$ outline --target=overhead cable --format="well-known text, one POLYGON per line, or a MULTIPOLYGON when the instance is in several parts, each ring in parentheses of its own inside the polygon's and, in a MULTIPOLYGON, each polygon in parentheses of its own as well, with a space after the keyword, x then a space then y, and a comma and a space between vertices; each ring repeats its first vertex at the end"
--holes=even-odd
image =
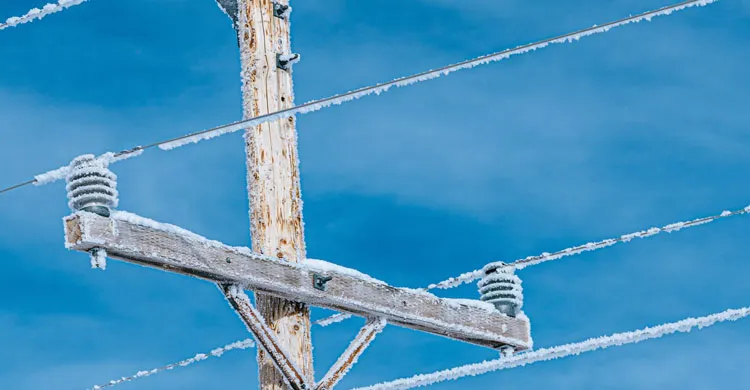
POLYGON ((2 30, 41 19, 51 14, 62 11, 73 6, 80 5, 88 0, 59 0, 58 3, 49 3, 41 8, 33 8, 23 15, 18 17, 10 17, 4 22, 0 24, 0 30, 2 30))
MULTIPOLYGON (((584 252, 599 250, 620 243, 630 242, 633 238, 645 238, 654 236, 661 233, 673 233, 681 230, 706 224, 718 220, 734 216, 750 214, 750 205, 734 211, 724 211, 718 214, 682 222, 676 222, 660 227, 654 227, 636 232, 623 235, 619 237, 602 240, 572 247, 551 253, 545 252, 539 255, 526 257, 507 263, 501 261, 501 265, 517 269, 521 269, 546 262, 580 254, 584 252)), ((422 288, 423 291, 438 289, 449 289, 473 282, 482 278, 484 274, 483 270, 474 270, 422 288)), ((343 321, 353 316, 347 313, 339 313, 314 322, 319 325, 326 326, 343 321)))
POLYGON ((685 319, 680 321, 656 326, 634 331, 614 334, 590 339, 585 341, 552 347, 482 362, 457 367, 427 374, 422 374, 370 386, 357 388, 352 390, 400 390, 433 385, 440 382, 457 379, 469 376, 475 376, 494 371, 524 366, 538 362, 579 355, 583 353, 631 344, 657 338, 676 333, 686 333, 696 329, 703 329, 719 323, 738 320, 750 316, 750 306, 739 309, 732 309, 702 317, 685 319))
MULTIPOLYGON (((719 0, 690 0, 614 21, 602 25, 598 25, 548 39, 486 55, 480 57, 390 81, 362 88, 330 97, 313 101, 285 109, 224 125, 200 131, 120 152, 113 154, 125 158, 130 154, 142 152, 153 147, 158 147, 163 150, 169 150, 216 137, 273 121, 320 110, 334 105, 338 105, 370 95, 384 93, 394 87, 402 87, 448 75, 454 72, 503 60, 513 56, 523 54, 547 47, 552 44, 573 42, 585 37, 606 32, 614 28, 633 23, 637 23, 645 20, 650 21, 653 17, 668 15, 691 7, 706 6, 719 0)), ((34 179, 31 183, 27 182, 0 190, 1 193, 30 184, 45 184, 52 181, 43 181, 34 179)), ((49 172, 36 176, 49 177, 49 172)))
POLYGON ((207 353, 200 353, 191 358, 183 360, 179 362, 167 365, 157 368, 145 371, 140 371, 130 376, 112 380, 104 384, 93 386, 90 390, 97 390, 118 385, 127 382, 157 374, 158 373, 174 369, 180 367, 185 367, 205 360, 211 357, 220 357, 225 353, 232 350, 253 348, 255 344, 252 340, 248 339, 238 341, 213 350, 207 353))

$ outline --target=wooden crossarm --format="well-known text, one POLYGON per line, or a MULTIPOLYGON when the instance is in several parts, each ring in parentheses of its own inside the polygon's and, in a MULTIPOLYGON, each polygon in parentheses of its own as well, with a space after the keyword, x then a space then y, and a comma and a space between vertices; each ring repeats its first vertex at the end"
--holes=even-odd
POLYGON ((249 289, 282 298, 368 317, 384 318, 388 323, 496 349, 510 345, 517 351, 530 349, 529 322, 524 318, 512 318, 493 310, 448 299, 443 299, 422 291, 394 287, 351 272, 343 272, 334 267, 327 269, 312 269, 307 266, 285 262, 252 253, 247 248, 235 248, 196 236, 188 232, 153 223, 141 224, 124 219, 106 218, 90 213, 80 212, 65 218, 66 244, 72 250, 88 251, 96 247, 104 248, 110 257, 167 271, 193 276, 218 283, 237 284, 249 289))

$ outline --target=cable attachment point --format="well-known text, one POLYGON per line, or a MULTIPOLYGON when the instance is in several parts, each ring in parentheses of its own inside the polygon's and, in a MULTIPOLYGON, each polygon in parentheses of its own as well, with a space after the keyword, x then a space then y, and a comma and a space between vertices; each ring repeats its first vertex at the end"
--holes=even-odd
POLYGON ((288 5, 282 4, 275 2, 273 4, 273 13, 275 17, 283 19, 288 19, 292 10, 292 8, 288 5))
POLYGON ((290 54, 277 54, 277 68, 287 71, 291 71, 292 64, 298 63, 301 57, 299 53, 292 53, 290 54))
POLYGON ((98 269, 105 270, 107 261, 107 251, 103 248, 94 248, 89 251, 91 261, 91 265, 92 269, 98 269))
POLYGON ((73 212, 80 211, 85 211, 94 213, 109 218, 111 209, 116 207, 118 202, 118 193, 116 189, 117 176, 107 168, 107 162, 92 155, 83 155, 75 158, 71 163, 69 172, 66 178, 67 186, 68 206, 73 212))
POLYGON ((523 299, 521 283, 521 279, 513 273, 515 271, 504 263, 499 262, 490 264, 484 267, 483 272, 486 274, 478 284, 480 294, 481 294, 480 300, 491 303, 501 312, 511 317, 517 317, 523 304, 523 299))

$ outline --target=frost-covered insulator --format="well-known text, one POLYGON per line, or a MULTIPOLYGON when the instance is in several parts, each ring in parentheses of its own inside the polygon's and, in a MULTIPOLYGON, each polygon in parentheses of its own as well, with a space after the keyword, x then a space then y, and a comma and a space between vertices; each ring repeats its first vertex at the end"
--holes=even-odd
POLYGON ((291 54, 277 54, 277 67, 283 70, 290 71, 293 64, 298 63, 301 58, 300 54, 293 53, 291 54))
POLYGON ((116 189, 116 175, 107 168, 107 162, 97 158, 93 155, 84 155, 76 158, 70 163, 70 170, 66 178, 67 184, 68 205, 72 211, 88 211, 106 217, 110 217, 110 210, 118 205, 118 193, 116 189))
POLYGON ((482 302, 483 301, 491 303, 501 312, 512 317, 516 317, 521 309, 523 303, 523 299, 521 281, 519 277, 515 275, 512 268, 508 267, 503 263, 493 263, 486 266, 482 271, 486 274, 478 284, 482 302))
POLYGON ((292 9, 289 5, 282 4, 275 2, 273 4, 273 10, 274 16, 283 19, 288 19, 292 9))

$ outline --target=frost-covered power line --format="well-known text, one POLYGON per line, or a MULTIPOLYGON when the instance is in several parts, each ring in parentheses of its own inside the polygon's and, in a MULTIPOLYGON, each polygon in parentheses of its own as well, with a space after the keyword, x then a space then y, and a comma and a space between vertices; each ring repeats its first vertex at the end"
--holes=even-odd
POLYGON ((336 323, 341 322, 352 317, 352 314, 346 313, 338 313, 316 321, 315 320, 314 324, 319 325, 323 327, 336 323))
POLYGON ((563 43, 569 43, 591 35, 607 32, 611 29, 632 23, 637 23, 645 20, 650 21, 653 17, 665 15, 691 7, 708 5, 719 0, 690 0, 612 22, 599 26, 595 26, 549 39, 490 54, 473 59, 431 70, 368 87, 363 88, 328 98, 310 102, 287 109, 184 136, 174 140, 160 144, 159 147, 164 150, 169 150, 241 130, 267 122, 316 111, 374 94, 378 95, 387 91, 394 87, 402 87, 444 76, 454 72, 506 59, 512 56, 526 53, 547 47, 552 44, 563 43))
POLYGON ((2 30, 22 24, 31 22, 45 17, 51 14, 59 12, 73 6, 80 5, 88 0, 59 0, 58 3, 48 3, 40 9, 38 8, 33 8, 23 15, 18 17, 9 17, 4 23, 0 23, 0 30, 2 30))
POLYGON ((146 371, 140 371, 131 376, 121 378, 116 380, 112 380, 105 384, 93 386, 90 390, 97 390, 118 385, 127 382, 153 375, 165 371, 172 370, 178 367, 185 367, 207 359, 210 357, 220 357, 225 353, 232 350, 240 350, 252 348, 256 345, 251 339, 246 339, 244 340, 238 341, 213 350, 207 353, 200 353, 188 359, 161 367, 146 371))
MULTIPOLYGON (((629 242, 635 238, 647 238, 664 232, 671 233, 687 228, 698 226, 712 222, 716 220, 738 215, 742 215, 750 213, 750 205, 745 208, 733 211, 724 211, 719 214, 687 221, 672 223, 659 228, 655 227, 637 232, 623 235, 616 238, 612 238, 568 248, 552 253, 543 253, 539 255, 518 259, 507 265, 519 270, 527 267, 573 255, 605 248, 623 242, 629 242)), ((447 289, 455 287, 478 280, 483 276, 482 270, 475 270, 443 281, 438 283, 429 285, 425 290, 438 289, 447 289)))
MULTIPOLYGON (((653 227, 649 229, 623 235, 619 237, 602 240, 597 242, 589 243, 568 248, 552 253, 545 252, 539 255, 522 258, 507 264, 508 266, 520 269, 569 256, 575 255, 608 247, 621 242, 629 242, 635 238, 647 238, 665 232, 670 233, 706 224, 716 220, 750 213, 750 206, 734 211, 724 211, 719 214, 681 222, 672 223, 659 228, 653 227)), ((438 283, 431 284, 421 290, 449 289, 473 282, 482 278, 485 273, 481 270, 475 270, 445 280, 438 283)), ((326 326, 343 321, 351 317, 351 314, 339 313, 314 322, 322 326, 326 326)))
POLYGON ((353 390, 381 390, 408 389, 432 385, 439 382, 458 379, 463 377, 480 375, 489 372, 523 366, 533 363, 571 356, 575 356, 588 352, 635 343, 675 333, 686 333, 696 329, 706 328, 721 322, 734 321, 750 316, 750 308, 746 307, 739 309, 732 309, 719 313, 697 318, 690 318, 680 321, 647 328, 640 330, 593 338, 582 342, 574 343, 548 348, 483 362, 461 366, 450 369, 415 376, 355 389, 353 390))
MULTIPOLYGON (((327 98, 313 101, 275 112, 197 132, 117 153, 118 156, 130 156, 135 151, 141 152, 152 147, 158 147, 164 150, 169 150, 189 144, 195 143, 272 121, 287 118, 299 114, 314 112, 334 105, 338 105, 370 95, 378 95, 389 90, 394 87, 402 87, 448 75, 454 72, 507 59, 513 56, 523 54, 547 47, 552 44, 565 43, 576 41, 584 37, 606 32, 614 28, 633 23, 648 21, 657 16, 669 15, 673 13, 687 8, 708 5, 719 0, 690 0, 601 25, 588 28, 556 37, 490 54, 455 64, 401 78, 388 82, 362 88, 327 98)), ((61 178, 58 171, 51 171, 37 176, 54 180, 40 181, 28 181, 0 190, 1 193, 32 184, 45 184, 61 178)))

